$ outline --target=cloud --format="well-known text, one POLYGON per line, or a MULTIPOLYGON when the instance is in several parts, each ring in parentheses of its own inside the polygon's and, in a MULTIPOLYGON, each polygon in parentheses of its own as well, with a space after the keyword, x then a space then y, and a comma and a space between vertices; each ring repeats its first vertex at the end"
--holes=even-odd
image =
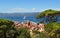
POLYGON ((30 11, 35 12, 40 12, 40 10, 36 8, 32 8, 32 10, 30 11))
POLYGON ((32 8, 32 11, 36 11, 36 8, 32 8))
MULTIPOLYGON (((21 12, 19 13, 30 12, 41 12, 45 10, 52 9, 53 9, 55 8, 47 8, 41 9, 33 8, 29 9, 23 8, 11 8, 9 9, 0 9, 0 13, 14 13, 21 12)), ((60 9, 56 8, 55 9, 56 10, 60 10, 60 9)))
POLYGON ((12 8, 14 9, 10 9, 9 12, 29 12, 29 10, 22 8, 12 8))
POLYGON ((11 9, 5 9, 4 11, 0 11, 1 12, 6 13, 10 13, 21 12, 35 12, 39 11, 35 8, 30 9, 20 8, 13 8, 11 9))

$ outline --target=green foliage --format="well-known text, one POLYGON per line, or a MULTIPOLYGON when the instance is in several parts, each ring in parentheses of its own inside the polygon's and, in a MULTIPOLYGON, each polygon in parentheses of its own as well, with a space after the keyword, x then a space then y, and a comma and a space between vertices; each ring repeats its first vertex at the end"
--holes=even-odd
POLYGON ((0 19, 0 26, 3 25, 11 25, 15 22, 10 21, 12 20, 0 19))
POLYGON ((47 31, 49 30, 52 31, 53 29, 57 29, 60 28, 60 23, 56 22, 53 23, 53 22, 49 23, 45 26, 45 28, 47 31))
POLYGON ((18 38, 31 38, 30 35, 30 31, 26 28, 22 28, 19 30, 19 34, 18 38))
POLYGON ((0 30, 0 37, 3 36, 3 30, 0 30))
POLYGON ((8 30, 6 34, 6 37, 9 38, 14 38, 14 34, 17 32, 14 30, 8 30))
POLYGON ((60 11, 49 9, 50 10, 46 10, 42 12, 39 12, 41 13, 37 15, 36 18, 38 18, 46 16, 53 15, 57 13, 60 13, 60 11))
POLYGON ((33 35, 34 37, 32 38, 49 38, 49 37, 46 32, 40 32, 36 30, 37 31, 33 31, 33 35))
POLYGON ((11 29, 11 28, 13 24, 13 22, 9 20, 4 19, 0 19, 0 31, 1 35, 0 33, 0 38, 7 38, 7 35, 6 34, 9 29, 11 29))
POLYGON ((6 25, 2 25, 1 24, 0 29, 4 30, 8 28, 7 27, 6 25))
POLYGON ((44 32, 40 32, 37 30, 33 30, 32 34, 33 32, 33 36, 31 37, 36 38, 49 38, 49 37, 45 31, 44 32))
POLYGON ((48 34, 51 38, 60 38, 60 23, 56 22, 53 23, 53 22, 49 23, 45 26, 45 29, 48 34))
MULTIPOLYGON (((46 19, 49 22, 45 25, 45 31, 47 31, 45 33, 47 33, 47 36, 49 36, 50 38, 60 38, 60 23, 55 21, 57 21, 57 18, 56 15, 59 15, 60 14, 60 11, 57 11, 57 10, 51 10, 50 8, 49 10, 46 10, 42 12, 40 14, 38 14, 36 18, 40 18, 43 17, 43 18, 46 18, 46 19)), ((43 35, 44 33, 42 34, 43 37, 40 36, 41 38, 43 38, 45 35, 43 35)), ((40 35, 41 35, 41 34, 40 35)))
POLYGON ((49 9, 50 10, 46 10, 42 12, 39 12, 41 13, 37 15, 36 18, 46 18, 46 20, 44 21, 51 22, 56 22, 57 20, 57 19, 56 15, 60 15, 60 11, 49 9))
POLYGON ((46 15, 42 12, 40 13, 36 16, 37 19, 41 17, 44 17, 46 15))
POLYGON ((13 22, 9 20, 4 19, 0 19, 0 38, 32 38, 30 36, 30 32, 27 28, 23 28, 16 30, 14 27, 14 22, 13 22))
POLYGON ((40 32, 38 37, 36 38, 49 38, 47 34, 42 32, 40 32))
POLYGON ((60 29, 55 29, 53 30, 49 33, 49 36, 52 38, 60 38, 60 29))
POLYGON ((33 33, 37 34, 40 33, 38 30, 33 30, 33 33))
POLYGON ((44 20, 41 20, 40 23, 44 23, 44 20))

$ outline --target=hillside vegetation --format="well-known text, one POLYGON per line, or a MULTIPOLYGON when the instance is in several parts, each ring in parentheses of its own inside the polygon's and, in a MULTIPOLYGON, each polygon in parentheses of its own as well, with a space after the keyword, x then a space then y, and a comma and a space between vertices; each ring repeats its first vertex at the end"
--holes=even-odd
POLYGON ((42 24, 44 21, 48 21, 45 26, 45 32, 43 33, 46 33, 49 38, 60 38, 60 22, 57 22, 57 17, 55 16, 60 16, 60 11, 49 9, 50 10, 46 10, 42 12, 39 12, 41 13, 37 15, 36 18, 46 18, 46 20, 43 20, 42 24))
POLYGON ((60 14, 60 11, 56 10, 49 9, 44 11, 43 11, 39 13, 36 17, 37 18, 43 17, 46 16, 56 15, 60 14))

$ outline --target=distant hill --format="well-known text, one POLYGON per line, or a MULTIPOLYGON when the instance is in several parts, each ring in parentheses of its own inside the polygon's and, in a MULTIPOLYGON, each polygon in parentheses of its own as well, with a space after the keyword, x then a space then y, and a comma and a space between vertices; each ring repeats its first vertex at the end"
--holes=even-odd
POLYGON ((35 16, 39 13, 37 12, 30 12, 32 13, 28 12, 30 13, 0 13, 0 16, 35 16))

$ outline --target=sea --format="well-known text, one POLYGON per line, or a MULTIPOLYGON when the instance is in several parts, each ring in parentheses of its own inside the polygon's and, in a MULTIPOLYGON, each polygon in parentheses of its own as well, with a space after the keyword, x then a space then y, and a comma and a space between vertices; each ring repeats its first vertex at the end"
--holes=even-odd
MULTIPOLYGON (((6 14, 8 13, 0 13, 0 18, 6 19, 19 22, 27 22, 25 21, 29 20, 33 22, 40 23, 41 20, 46 20, 46 18, 41 18, 37 19, 36 16, 37 15, 39 14, 37 13, 21 13, 23 14, 19 13, 8 14, 10 13, 6 14)), ((60 16, 57 16, 57 22, 60 22, 60 16)), ((45 23, 46 23, 46 22, 45 21, 45 23)))
POLYGON ((39 23, 41 19, 38 19, 34 16, 18 16, 20 17, 16 16, 0 16, 0 18, 6 19, 14 21, 23 22, 29 20, 33 22, 39 23))

